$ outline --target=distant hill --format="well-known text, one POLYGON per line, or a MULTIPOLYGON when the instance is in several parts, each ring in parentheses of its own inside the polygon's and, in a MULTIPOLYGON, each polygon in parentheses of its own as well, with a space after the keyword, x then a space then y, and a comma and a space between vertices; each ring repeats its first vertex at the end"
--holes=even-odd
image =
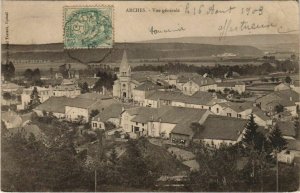
MULTIPOLYGON (((71 62, 75 62, 78 60, 85 63, 92 62, 115 62, 120 61, 123 53, 123 50, 126 49, 128 57, 131 60, 145 59, 182 58, 193 58, 216 55, 220 55, 226 53, 231 53, 242 57, 246 56, 257 57, 261 56, 264 52, 252 46, 242 45, 216 45, 192 43, 181 43, 171 42, 169 43, 115 43, 114 48, 112 49, 100 49, 78 50, 64 50, 63 45, 59 43, 55 44, 31 45, 10 45, 9 48, 10 58, 16 60, 41 60, 71 62)), ((6 57, 6 51, 3 46, 2 53, 3 61, 6 57)))
POLYGON ((155 40, 143 41, 143 43, 186 43, 209 44, 216 45, 245 45, 252 46, 256 47, 265 51, 295 51, 299 50, 299 34, 267 34, 265 35, 249 35, 229 36, 225 37, 221 40, 217 37, 191 37, 173 38, 169 38, 159 39, 155 40))

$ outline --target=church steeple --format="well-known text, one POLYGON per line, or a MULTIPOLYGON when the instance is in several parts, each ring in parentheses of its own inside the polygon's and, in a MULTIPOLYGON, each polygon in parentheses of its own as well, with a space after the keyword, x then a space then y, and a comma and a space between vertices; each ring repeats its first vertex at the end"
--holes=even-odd
POLYGON ((128 76, 130 72, 131 68, 130 70, 130 65, 128 64, 127 55, 126 51, 124 50, 122 59, 120 67, 120 72, 121 76, 124 75, 128 76))

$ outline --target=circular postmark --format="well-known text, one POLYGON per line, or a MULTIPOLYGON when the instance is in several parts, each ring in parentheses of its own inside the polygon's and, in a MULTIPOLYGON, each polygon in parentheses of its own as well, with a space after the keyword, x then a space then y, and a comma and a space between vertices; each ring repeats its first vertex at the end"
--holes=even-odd
POLYGON ((65 40, 64 43, 66 48, 103 48, 112 47, 113 39, 112 34, 112 27, 111 8, 94 8, 86 7, 84 8, 66 8, 65 13, 65 17, 64 36, 65 40))

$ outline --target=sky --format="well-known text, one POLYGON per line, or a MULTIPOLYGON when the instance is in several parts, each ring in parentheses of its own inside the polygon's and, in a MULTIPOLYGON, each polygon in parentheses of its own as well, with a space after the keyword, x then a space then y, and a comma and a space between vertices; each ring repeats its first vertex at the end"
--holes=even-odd
POLYGON ((224 2, 174 2, 132 1, 128 2, 120 1, 107 2, 103 1, 29 1, 4 1, 2 4, 2 44, 7 36, 10 44, 33 44, 56 43, 63 42, 63 12, 64 6, 90 6, 113 5, 114 9, 114 38, 115 42, 132 42, 164 38, 168 38, 202 36, 220 36, 223 30, 230 29, 225 24, 230 23, 231 30, 227 31, 225 35, 229 36, 234 35, 261 34, 277 34, 278 31, 283 32, 299 33, 299 15, 298 4, 294 1, 254 1, 248 2, 244 1, 224 2), (240 28, 243 21, 251 26, 253 22, 258 26, 272 24, 274 27, 261 28, 254 30, 241 30, 240 28), (153 9, 161 10, 170 9, 180 11, 171 13, 153 12, 153 9), (145 12, 129 12, 134 8, 138 8, 145 9, 145 12), (160 33, 153 33, 155 29, 156 31, 163 31, 160 33), (230 12, 230 5, 233 9, 230 12), (8 22, 5 21, 8 15, 8 22), (201 11, 199 14, 199 7, 201 11))

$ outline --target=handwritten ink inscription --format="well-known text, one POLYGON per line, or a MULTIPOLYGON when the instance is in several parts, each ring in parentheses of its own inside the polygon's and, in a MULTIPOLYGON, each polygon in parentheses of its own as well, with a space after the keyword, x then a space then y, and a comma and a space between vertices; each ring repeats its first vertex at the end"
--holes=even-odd
POLYGON ((239 25, 232 25, 232 20, 230 19, 226 19, 223 25, 221 25, 218 27, 218 31, 220 31, 220 34, 219 38, 220 40, 227 36, 227 33, 241 31, 239 32, 248 31, 246 32, 251 33, 254 31, 259 29, 276 28, 278 24, 270 22, 266 23, 259 23, 242 20, 239 25))
MULTIPOLYGON (((133 13, 150 12, 154 14, 184 15, 195 16, 202 16, 206 18, 209 16, 213 20, 217 21, 215 32, 219 33, 219 40, 223 39, 227 36, 237 34, 254 33, 258 33, 262 30, 270 30, 270 32, 284 33, 288 33, 298 31, 294 29, 290 29, 283 24, 279 24, 276 20, 272 20, 268 19, 269 17, 270 11, 262 5, 258 3, 256 4, 250 4, 241 6, 234 3, 228 4, 209 3, 197 2, 189 2, 183 4, 179 7, 171 7, 166 8, 162 7, 158 8, 153 7, 143 8, 127 8, 126 11, 128 13, 133 13)), ((175 23, 173 27, 154 27, 154 25, 149 26, 148 30, 151 35, 157 35, 165 33, 178 32, 185 31, 187 30, 182 23, 177 25, 175 23)))
POLYGON ((207 6, 206 6, 203 4, 201 4, 197 6, 193 6, 189 3, 187 3, 185 7, 185 14, 192 15, 220 15, 231 14, 238 11, 241 15, 263 15, 264 11, 264 7, 263 6, 251 7, 242 7, 238 9, 236 6, 230 5, 224 8, 225 7, 220 8, 218 7, 214 4, 207 6))
POLYGON ((179 26, 176 28, 170 29, 168 28, 164 29, 160 29, 156 28, 153 26, 151 26, 149 31, 151 31, 149 32, 153 35, 155 35, 163 33, 167 33, 176 32, 184 31, 187 29, 183 28, 185 27, 179 26))

